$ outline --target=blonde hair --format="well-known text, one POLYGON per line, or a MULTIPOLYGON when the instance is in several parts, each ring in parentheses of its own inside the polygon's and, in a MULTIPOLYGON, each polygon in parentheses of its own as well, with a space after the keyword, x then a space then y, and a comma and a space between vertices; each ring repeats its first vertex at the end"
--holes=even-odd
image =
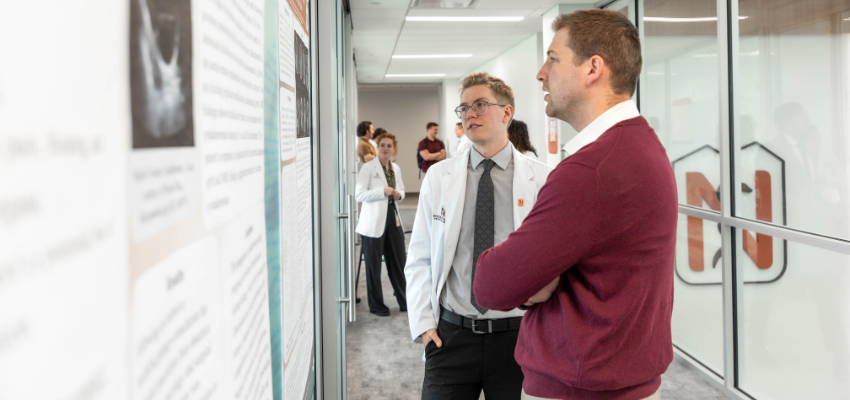
POLYGON ((464 77, 461 83, 460 94, 462 95, 464 91, 474 86, 483 85, 487 86, 493 94, 496 99, 499 103, 509 105, 515 109, 513 91, 502 79, 495 77, 485 72, 476 72, 464 77))
POLYGON ((392 140, 393 144, 393 149, 394 151, 393 156, 397 156, 398 148, 396 137, 396 136, 391 133, 387 132, 385 132, 381 134, 375 139, 376 144, 380 147, 380 144, 383 139, 388 139, 392 140))

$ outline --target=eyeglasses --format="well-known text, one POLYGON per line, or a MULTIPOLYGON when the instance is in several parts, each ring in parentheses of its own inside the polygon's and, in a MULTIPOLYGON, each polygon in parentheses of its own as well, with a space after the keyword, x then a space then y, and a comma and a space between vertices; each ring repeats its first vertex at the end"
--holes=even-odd
POLYGON ((489 105, 501 106, 503 107, 507 105, 503 104, 500 104, 483 101, 475 101, 472 106, 462 105, 458 106, 455 110, 456 115, 461 119, 465 117, 468 113, 471 108, 474 112, 475 110, 476 115, 482 115, 486 114, 488 109, 489 105))

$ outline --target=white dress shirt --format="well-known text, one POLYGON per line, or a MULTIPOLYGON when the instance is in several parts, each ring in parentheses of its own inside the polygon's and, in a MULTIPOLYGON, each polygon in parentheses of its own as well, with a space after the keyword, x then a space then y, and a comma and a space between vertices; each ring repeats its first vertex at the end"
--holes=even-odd
POLYGON ((375 150, 375 151, 377 155, 378 150, 378 146, 376 142, 372 139, 368 139, 369 143, 372 145, 375 150))
POLYGON ((616 105, 606 111, 598 117, 586 127, 564 146, 563 150, 567 152, 568 156, 574 154, 584 147, 592 143, 613 126, 620 122, 640 116, 637 106, 633 100, 627 100, 616 105))

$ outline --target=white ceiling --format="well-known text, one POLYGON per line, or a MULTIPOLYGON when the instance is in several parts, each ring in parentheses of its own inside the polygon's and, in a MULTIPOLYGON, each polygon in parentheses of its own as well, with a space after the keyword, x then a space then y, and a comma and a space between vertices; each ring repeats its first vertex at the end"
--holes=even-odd
POLYGON ((359 83, 413 82, 434 82, 449 78, 459 78, 472 69, 488 61, 534 33, 542 32, 542 14, 558 4, 590 2, 586 0, 480 0, 474 9, 408 9, 411 0, 350 0, 353 30, 352 39, 357 66, 357 78, 359 83), (520 16, 525 18, 518 22, 405 22, 405 16, 520 16), (395 55, 443 54, 473 54, 468 58, 422 59, 391 59, 395 55), (439 78, 386 78, 385 74, 447 74, 439 78))

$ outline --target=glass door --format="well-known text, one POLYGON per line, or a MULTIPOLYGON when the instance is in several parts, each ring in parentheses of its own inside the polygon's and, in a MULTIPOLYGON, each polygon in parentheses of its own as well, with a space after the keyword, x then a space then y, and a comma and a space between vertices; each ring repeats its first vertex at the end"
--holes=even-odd
POLYGON ((347 320, 354 315, 353 293, 351 279, 352 261, 351 192, 347 176, 349 151, 347 151, 346 92, 345 60, 347 31, 343 5, 341 0, 316 2, 315 12, 317 29, 315 60, 318 78, 315 84, 318 97, 318 134, 319 138, 318 175, 320 190, 319 207, 316 211, 320 222, 320 268, 321 304, 319 310, 321 314, 320 352, 319 357, 323 366, 319 399, 346 399, 345 341, 347 320))

